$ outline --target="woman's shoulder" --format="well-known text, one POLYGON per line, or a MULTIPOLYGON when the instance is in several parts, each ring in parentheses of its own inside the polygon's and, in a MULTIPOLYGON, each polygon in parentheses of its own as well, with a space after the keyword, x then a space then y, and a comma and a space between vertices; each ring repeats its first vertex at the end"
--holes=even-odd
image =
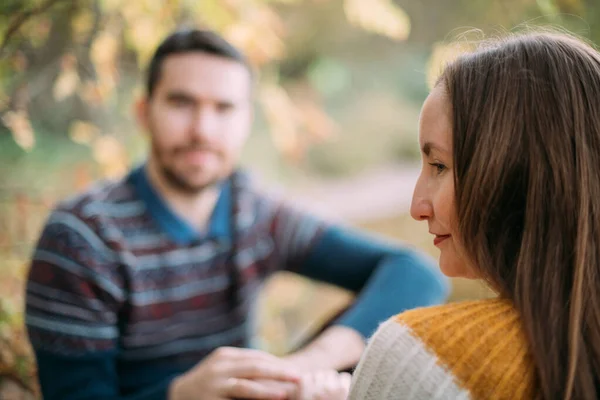
POLYGON ((431 307, 419 308, 403 312, 390 319, 394 323, 409 327, 413 333, 428 341, 433 340, 445 339, 450 335, 455 338, 457 336, 478 336, 476 331, 485 330, 489 336, 497 328, 501 330, 505 328, 519 330, 521 326, 518 314, 511 302, 503 299, 494 298, 481 300, 457 302, 431 307))
POLYGON ((351 399, 390 399, 401 394, 403 398, 485 398, 493 392, 495 398, 506 399, 531 398, 534 368, 517 313, 510 302, 498 299, 485 300, 456 303, 412 310, 398 315, 383 323, 370 341, 356 373, 351 399))

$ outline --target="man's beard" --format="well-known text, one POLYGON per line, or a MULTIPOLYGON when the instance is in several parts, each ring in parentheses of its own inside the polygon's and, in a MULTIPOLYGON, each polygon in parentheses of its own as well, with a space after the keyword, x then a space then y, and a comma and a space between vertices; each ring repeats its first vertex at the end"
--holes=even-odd
MULTIPOLYGON (((175 169, 171 167, 163 160, 165 152, 152 145, 152 149, 156 165, 158 171, 165 180, 166 183, 174 189, 182 193, 193 195, 197 194, 208 188, 212 187, 219 182, 222 178, 219 173, 204 182, 197 184, 191 182, 186 178, 184 174, 178 173, 175 169)), ((191 148, 198 147, 193 145, 188 146, 188 147, 176 149, 171 151, 170 157, 175 158, 191 148)))

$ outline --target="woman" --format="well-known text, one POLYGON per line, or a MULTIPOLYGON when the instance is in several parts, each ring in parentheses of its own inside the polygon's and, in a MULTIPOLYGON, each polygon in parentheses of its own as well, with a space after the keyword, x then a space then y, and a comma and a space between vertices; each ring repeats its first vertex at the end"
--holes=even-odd
POLYGON ((420 123, 420 142, 423 164, 411 207, 412 218, 426 222, 440 252, 440 269, 448 276, 485 280, 500 296, 495 299, 467 302, 405 312, 383 324, 372 339, 355 374, 349 399, 600 399, 600 53, 573 37, 556 34, 525 34, 489 44, 447 66, 423 107, 420 123))

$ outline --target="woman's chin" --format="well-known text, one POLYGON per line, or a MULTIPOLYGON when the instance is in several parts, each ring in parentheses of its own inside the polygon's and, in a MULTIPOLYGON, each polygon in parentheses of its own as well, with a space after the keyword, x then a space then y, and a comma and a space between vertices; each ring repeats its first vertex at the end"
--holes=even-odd
POLYGON ((442 256, 439 263, 441 272, 448 277, 453 278, 478 279, 477 278, 471 269, 467 267, 465 263, 461 261, 457 260, 450 260, 446 259, 442 256))

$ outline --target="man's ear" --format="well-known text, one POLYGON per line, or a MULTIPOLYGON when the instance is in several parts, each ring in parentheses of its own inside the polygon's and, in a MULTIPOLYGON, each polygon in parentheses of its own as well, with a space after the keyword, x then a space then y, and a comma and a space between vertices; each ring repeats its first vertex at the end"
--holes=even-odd
POLYGON ((141 127, 146 131, 148 131, 149 125, 149 100, 146 96, 142 96, 134 103, 134 113, 139 126, 141 127))

